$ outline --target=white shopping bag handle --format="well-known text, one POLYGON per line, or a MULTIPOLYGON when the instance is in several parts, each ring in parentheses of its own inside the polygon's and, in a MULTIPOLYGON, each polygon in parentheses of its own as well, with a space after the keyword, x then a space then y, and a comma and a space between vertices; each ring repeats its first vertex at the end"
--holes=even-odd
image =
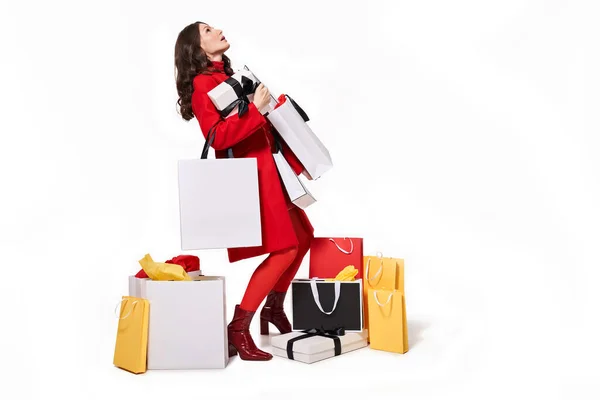
POLYGON ((342 253, 347 254, 347 255, 352 253, 354 249, 354 245, 352 239, 350 238, 344 237, 344 239, 348 239, 350 241, 351 247, 349 251, 347 251, 343 249, 337 244, 333 238, 329 238, 329 240, 335 244, 336 246, 342 253))
POLYGON ((285 96, 291 103, 293 107, 296 111, 301 117, 304 121, 304 122, 308 122, 310 120, 308 116, 304 110, 299 106, 297 102, 296 102, 287 94, 285 94, 285 96))
POLYGON ((378 279, 376 278, 382 273, 383 269, 383 255, 381 252, 377 252, 376 255, 380 260, 380 267, 379 269, 373 278, 369 278, 369 270, 371 258, 369 257, 367 261, 365 272, 367 282, 370 286, 372 280, 378 279))
POLYGON ((137 300, 133 301, 132 306, 129 312, 123 317, 119 317, 120 311, 118 314, 117 309, 118 308, 120 309, 121 304, 125 301, 131 300, 129 299, 123 299, 117 303, 114 310, 115 315, 121 320, 123 320, 129 317, 129 316, 132 312, 135 306, 138 302, 137 300))
POLYGON ((311 279, 310 283, 313 296, 315 302, 320 311, 327 315, 331 315, 335 310, 337 306, 340 295, 341 281, 334 281, 334 285, 335 295, 334 304, 332 310, 328 312, 324 311, 320 301, 317 286, 317 279, 311 279))
POLYGON ((381 304, 379 300, 377 295, 377 291, 373 291, 374 296, 375 300, 380 307, 383 307, 387 305, 390 301, 392 297, 393 293, 393 292, 390 293, 387 300, 385 304, 381 304))

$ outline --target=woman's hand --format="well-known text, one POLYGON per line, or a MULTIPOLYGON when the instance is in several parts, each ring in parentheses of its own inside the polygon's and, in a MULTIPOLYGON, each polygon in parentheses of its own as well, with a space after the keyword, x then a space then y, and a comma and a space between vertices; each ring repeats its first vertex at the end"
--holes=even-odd
POLYGON ((262 84, 264 83, 260 83, 256 90, 254 94, 253 102, 258 110, 260 110, 269 104, 270 100, 270 93, 268 89, 262 84))

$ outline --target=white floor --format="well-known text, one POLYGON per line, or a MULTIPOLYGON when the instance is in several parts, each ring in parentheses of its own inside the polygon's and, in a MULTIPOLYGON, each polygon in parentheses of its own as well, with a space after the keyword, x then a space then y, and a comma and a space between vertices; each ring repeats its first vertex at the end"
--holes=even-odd
MULTIPOLYGON (((598 399, 600 394, 597 342, 583 327, 592 322, 576 321, 564 314, 559 296, 535 313, 529 312, 539 300, 524 297, 517 290, 505 291, 495 285, 476 299, 461 304, 460 296, 446 298, 444 289, 436 296, 430 283, 418 280, 419 274, 410 272, 407 287, 413 295, 407 298, 410 348, 407 354, 399 355, 365 348, 311 365, 276 357, 268 362, 245 362, 235 356, 225 370, 149 371, 136 376, 111 365, 117 321, 101 302, 77 292, 80 304, 74 304, 67 299, 75 293, 57 293, 50 306, 39 303, 39 310, 56 309, 56 313, 41 313, 35 318, 21 314, 21 323, 30 324, 29 337, 19 336, 16 326, 12 326, 13 341, 3 342, 4 376, 10 378, 2 390, 16 390, 20 395, 2 398, 52 398, 56 396, 85 399, 292 399, 323 398, 486 399, 529 398, 552 399, 598 399), (65 300, 63 310, 58 307, 65 300)), ((256 317, 251 328, 259 348, 269 351, 269 338, 258 335, 258 320, 256 317)), ((479 290, 463 288, 463 293, 473 296, 479 290)), ((460 285, 457 279, 451 285, 460 285)), ((100 293, 100 286, 93 291, 100 293)))

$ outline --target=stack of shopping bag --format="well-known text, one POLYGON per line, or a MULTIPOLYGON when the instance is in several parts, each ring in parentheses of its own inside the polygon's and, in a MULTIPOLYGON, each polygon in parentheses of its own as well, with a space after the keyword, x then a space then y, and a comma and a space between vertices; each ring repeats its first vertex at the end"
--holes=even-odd
MULTIPOLYGON (((262 242, 257 163, 256 158, 234 158, 232 151, 228 151, 229 157, 221 159, 208 159, 209 148, 213 144, 216 126, 209 132, 200 158, 179 160, 178 172, 181 242, 182 250, 196 250, 261 246, 262 242)), ((306 113, 289 95, 283 94, 278 99, 272 98, 264 113, 274 129, 277 151, 273 156, 283 185, 291 201, 299 207, 304 209, 315 203, 316 199, 307 188, 308 182, 303 182, 304 177, 315 181, 333 167, 331 157, 327 149, 308 125, 309 118, 306 113), (301 162, 303 172, 297 175, 289 163, 301 162)), ((207 93, 209 97, 223 118, 244 114, 260 81, 249 68, 245 67, 207 93)))
POLYGON ((373 256, 363 256, 363 240, 359 238, 315 238, 311 246, 310 256, 309 279, 294 279, 291 287, 293 332, 272 338, 273 354, 306 363, 312 363, 369 346, 373 349, 401 353, 408 351, 408 338, 404 289, 404 260, 386 257, 380 254, 373 256))
POLYGON ((190 369, 225 368, 229 360, 227 348, 225 285, 224 276, 202 276, 198 257, 187 255, 178 256, 164 263, 157 263, 147 254, 140 262, 142 269, 137 275, 129 277, 129 296, 122 297, 114 359, 115 365, 131 372, 142 373, 149 369, 190 369))

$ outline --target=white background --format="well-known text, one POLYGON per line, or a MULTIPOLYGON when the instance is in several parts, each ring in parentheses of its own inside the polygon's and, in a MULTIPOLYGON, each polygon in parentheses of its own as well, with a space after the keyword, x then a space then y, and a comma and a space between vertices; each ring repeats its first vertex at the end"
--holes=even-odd
MULTIPOLYGON (((600 396, 598 304, 600 217, 599 109, 600 104, 599 3, 592 1, 382 1, 357 3, 336 1, 3 2, 0 14, 1 67, 0 219, 2 322, 0 333, 1 398, 154 399, 252 399, 359 398, 556 399, 596 399, 600 396), (137 261, 148 252, 158 261, 180 254, 176 175, 177 159, 199 156, 203 142, 196 120, 186 123, 177 115, 172 52, 178 31, 198 19, 223 29, 232 47, 228 53, 237 69, 247 63, 276 95, 288 92, 311 116, 311 125, 331 151, 336 168, 310 186, 319 201, 307 211, 319 236, 363 236, 367 255, 380 251, 406 260, 406 289, 411 350, 403 356, 367 349, 309 366, 279 358, 266 363, 248 363, 235 358, 225 371, 151 371, 138 377, 111 366, 117 323, 113 306, 127 290, 127 276, 140 270, 137 261)), ((229 265, 224 251, 198 252, 205 274, 226 275, 229 318, 260 258, 229 265)), ((251 327, 259 345, 268 351, 268 341, 258 338, 258 321, 251 327)), ((306 276, 308 265, 304 264, 298 276, 306 276)))

